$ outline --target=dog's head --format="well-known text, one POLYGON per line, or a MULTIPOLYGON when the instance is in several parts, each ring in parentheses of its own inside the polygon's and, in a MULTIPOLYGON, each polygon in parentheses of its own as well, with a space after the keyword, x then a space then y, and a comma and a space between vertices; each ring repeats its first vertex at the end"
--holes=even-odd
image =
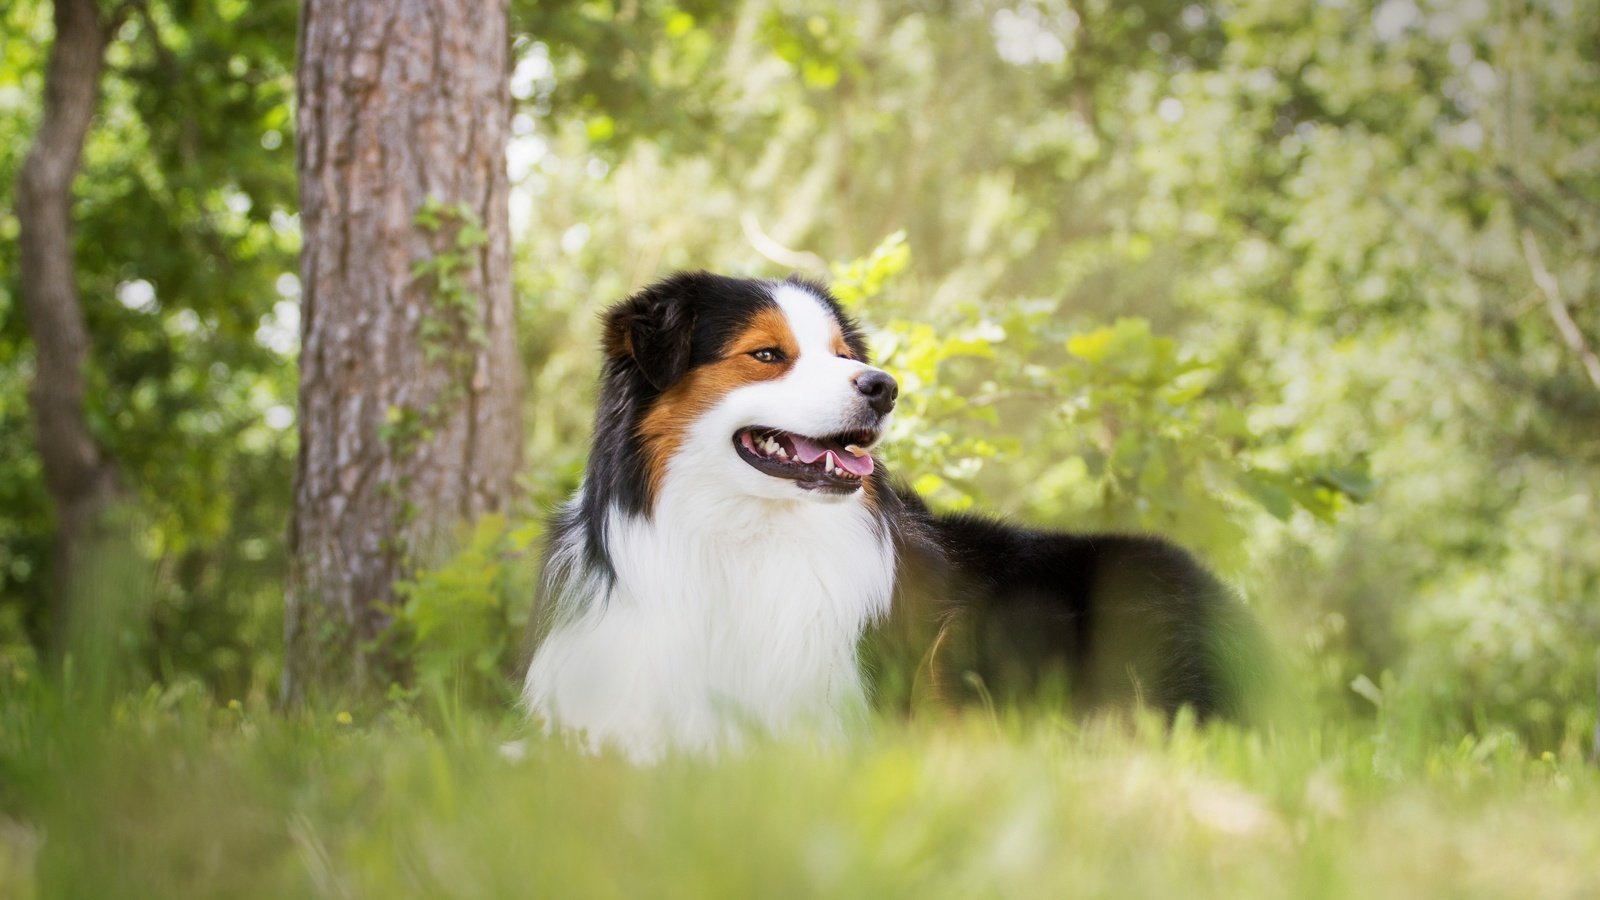
POLYGON ((608 440, 606 422, 628 425, 608 438, 627 442, 637 455, 633 473, 643 478, 648 498, 656 496, 669 479, 714 483, 734 493, 772 499, 841 499, 857 494, 876 468, 870 452, 886 431, 899 390, 894 378, 868 363, 866 347, 856 327, 825 287, 802 280, 772 281, 730 278, 703 273, 682 273, 651 286, 614 305, 605 313, 603 342, 606 364, 597 441, 608 440))

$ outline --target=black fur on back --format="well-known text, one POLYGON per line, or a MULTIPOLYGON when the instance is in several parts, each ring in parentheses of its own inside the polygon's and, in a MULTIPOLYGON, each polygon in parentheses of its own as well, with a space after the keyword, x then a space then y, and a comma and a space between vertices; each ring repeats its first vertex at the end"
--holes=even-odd
POLYGON ((889 677, 881 696, 891 704, 931 699, 941 703, 1031 701, 1059 687, 1077 710, 1127 706, 1136 702, 1172 714, 1187 705, 1200 717, 1245 717, 1250 674, 1261 649, 1252 619, 1238 599, 1186 551, 1160 538, 1135 535, 1079 535, 1018 527, 996 518, 969 514, 933 514, 909 488, 900 486, 905 515, 894 618, 878 634, 868 654, 889 677), (892 669, 916 665, 924 697, 910 681, 894 682, 892 669))

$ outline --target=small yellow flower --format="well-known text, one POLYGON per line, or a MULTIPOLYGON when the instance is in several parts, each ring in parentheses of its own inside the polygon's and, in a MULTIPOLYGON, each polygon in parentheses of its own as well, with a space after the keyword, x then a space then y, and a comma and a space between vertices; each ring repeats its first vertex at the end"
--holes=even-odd
POLYGON ((346 726, 353 724, 353 716, 347 711, 342 711, 336 714, 335 720, 339 725, 346 726))
POLYGON ((242 703, 237 699, 230 699, 227 705, 228 709, 235 712, 242 711, 242 703))

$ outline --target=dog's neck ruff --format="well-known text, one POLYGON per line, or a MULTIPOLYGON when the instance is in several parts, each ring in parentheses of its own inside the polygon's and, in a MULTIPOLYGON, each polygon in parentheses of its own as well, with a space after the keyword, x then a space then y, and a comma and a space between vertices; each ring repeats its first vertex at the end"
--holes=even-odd
POLYGON ((585 561, 582 528, 563 534, 550 558, 558 619, 529 666, 524 702, 549 727, 580 734, 591 749, 615 747, 636 761, 652 761, 671 748, 712 753, 750 734, 782 734, 803 729, 824 735, 840 734, 866 707, 856 645, 867 623, 887 612, 895 570, 893 543, 884 524, 860 494, 833 502, 759 499, 726 490, 721 472, 698 468, 688 456, 675 460, 651 514, 633 515, 611 506, 604 527, 606 554, 615 577, 607 578, 585 561))

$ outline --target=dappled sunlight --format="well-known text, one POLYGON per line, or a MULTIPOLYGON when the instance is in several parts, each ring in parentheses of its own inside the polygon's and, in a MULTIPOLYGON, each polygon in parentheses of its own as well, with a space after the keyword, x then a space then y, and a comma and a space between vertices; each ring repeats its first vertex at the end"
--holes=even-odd
MULTIPOLYGON (((1600 891, 1600 656, 1600 256, 1600 13, 1592 3, 1416 0, 984 0, 965 4, 511 0, 506 9, 357 3, 15 0, 0 15, 0 896, 1106 896, 1590 896, 1600 891), (1107 710, 1049 670, 1025 699, 944 656, 963 632, 943 605, 914 621, 940 640, 903 660, 864 641, 858 660, 874 709, 827 739, 752 727, 712 755, 672 751, 646 766, 530 721, 518 701, 533 648, 560 616, 534 600, 552 513, 585 477, 603 368, 634 352, 632 330, 602 351, 602 311, 678 270, 826 282, 895 389, 887 432, 830 443, 860 471, 888 473, 937 513, 981 512, 1032 528, 1159 536, 1192 552, 1238 625, 1211 673, 1241 694, 1238 722, 1168 708, 1133 664, 1112 674, 1129 702, 1107 710)), ((888 573, 920 535, 892 515, 879 521, 888 573)), ((1174 623, 1155 617, 1127 643, 1153 656, 1174 623)), ((702 321, 682 349, 686 365, 715 357, 702 321)), ((1181 584, 1129 602, 1165 610, 1181 584)))

